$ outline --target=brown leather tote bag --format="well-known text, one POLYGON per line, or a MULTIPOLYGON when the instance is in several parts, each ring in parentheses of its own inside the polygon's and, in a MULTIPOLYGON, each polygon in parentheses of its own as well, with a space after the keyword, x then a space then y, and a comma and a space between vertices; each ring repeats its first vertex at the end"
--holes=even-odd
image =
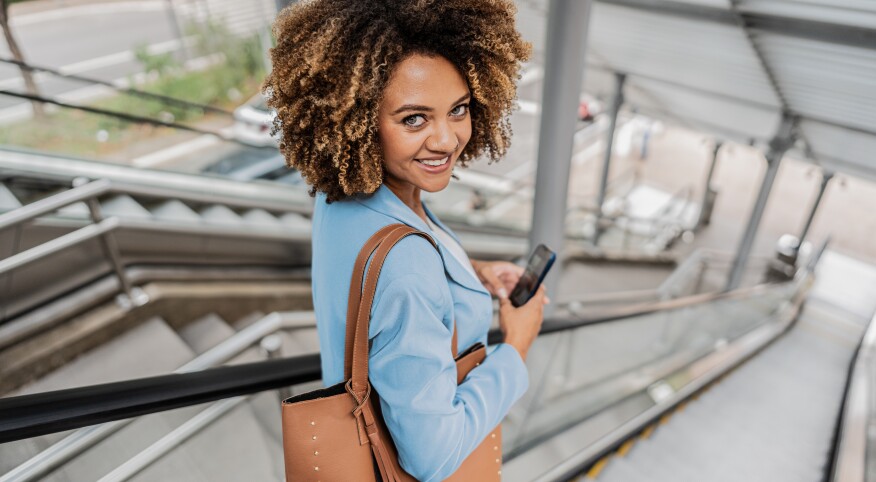
MULTIPOLYGON (((400 467, 395 447, 381 415, 379 400, 368 381, 368 331, 371 308, 380 272, 386 257, 393 246, 408 235, 419 235, 438 247, 430 236, 403 224, 394 224, 382 228, 365 243, 356 260, 350 284, 345 345, 345 382, 286 399, 282 404, 282 425, 286 480, 290 482, 318 481, 325 482, 405 482, 416 480, 400 467), (373 257, 363 282, 366 263, 373 253, 373 257)), ((501 477, 501 426, 497 426, 447 481, 499 481, 501 477)), ((467 374, 484 360, 487 352, 480 342, 460 356, 456 357, 456 332, 455 325, 451 349, 457 364, 457 382, 461 383, 467 374)))

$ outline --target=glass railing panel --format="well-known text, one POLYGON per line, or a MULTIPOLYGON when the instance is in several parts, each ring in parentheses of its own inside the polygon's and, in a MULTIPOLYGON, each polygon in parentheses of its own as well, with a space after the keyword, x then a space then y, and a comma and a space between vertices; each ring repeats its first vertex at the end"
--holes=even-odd
POLYGON ((795 285, 781 285, 740 299, 727 299, 676 309, 667 310, 611 322, 583 327, 572 331, 540 337, 532 348, 528 359, 531 387, 506 420, 506 452, 513 452, 578 423, 625 398, 645 390, 653 383, 735 340, 754 329, 767 323, 785 308, 785 303, 794 292, 795 285))

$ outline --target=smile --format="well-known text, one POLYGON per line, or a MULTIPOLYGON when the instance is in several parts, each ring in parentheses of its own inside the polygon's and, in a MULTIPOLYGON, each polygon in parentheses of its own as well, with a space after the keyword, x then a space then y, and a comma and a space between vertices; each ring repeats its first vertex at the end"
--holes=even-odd
POLYGON ((436 167, 441 166, 445 164, 449 161, 450 157, 449 155, 443 159, 433 160, 424 160, 414 159, 418 162, 428 166, 436 167))

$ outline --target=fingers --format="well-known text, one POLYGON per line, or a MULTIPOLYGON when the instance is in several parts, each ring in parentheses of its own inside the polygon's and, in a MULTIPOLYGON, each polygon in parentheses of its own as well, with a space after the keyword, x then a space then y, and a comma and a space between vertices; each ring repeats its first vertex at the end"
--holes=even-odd
POLYGON ((540 302, 541 306, 549 304, 551 300, 547 296, 545 286, 541 285, 536 292, 532 297, 529 302, 535 304, 540 302))
POLYGON ((507 290, 502 282, 493 270, 489 266, 483 269, 482 269, 480 273, 486 281, 488 285, 488 289, 491 288, 494 293, 500 300, 509 298, 507 290))

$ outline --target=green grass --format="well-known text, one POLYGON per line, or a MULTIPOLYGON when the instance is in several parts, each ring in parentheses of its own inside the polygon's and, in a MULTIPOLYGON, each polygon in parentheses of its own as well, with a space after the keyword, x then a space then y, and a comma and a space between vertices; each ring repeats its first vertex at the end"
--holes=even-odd
MULTIPOLYGON (((102 159, 108 157, 118 157, 120 151, 126 150, 134 143, 154 140, 159 137, 177 134, 178 130, 130 122, 118 118, 70 109, 60 108, 41 120, 32 119, 0 129, 0 144, 10 145, 89 158, 102 159), (101 131, 105 131, 100 142, 97 137, 101 131)), ((257 43, 250 39, 226 47, 224 63, 196 72, 183 72, 171 62, 138 51, 138 56, 146 69, 157 69, 160 73, 159 79, 138 89, 192 102, 231 110, 240 102, 257 92, 264 75, 257 43)), ((195 125, 206 117, 200 109, 175 106, 137 96, 120 94, 90 104, 90 106, 106 110, 189 125, 195 125)))

